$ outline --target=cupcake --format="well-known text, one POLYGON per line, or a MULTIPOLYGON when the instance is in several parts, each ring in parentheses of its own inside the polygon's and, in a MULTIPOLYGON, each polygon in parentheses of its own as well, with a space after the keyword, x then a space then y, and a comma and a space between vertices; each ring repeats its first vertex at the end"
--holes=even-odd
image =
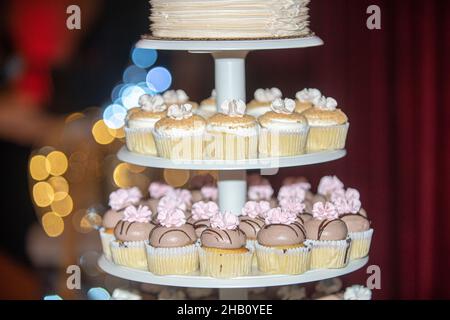
POLYGON ((269 157, 290 156, 304 154, 309 128, 307 120, 303 115, 294 112, 295 102, 290 99, 277 99, 271 103, 271 110, 258 118, 260 127, 259 140, 259 153, 260 157, 269 157))
POLYGON ((248 200, 253 201, 265 201, 269 202, 269 203, 271 207, 275 207, 276 205, 276 200, 277 199, 273 198, 274 191, 268 180, 264 179, 265 180, 261 180, 261 182, 257 184, 253 184, 248 187, 247 196, 248 200))
POLYGON ((124 218, 115 226, 114 233, 116 240, 112 241, 110 245, 113 260, 116 264, 128 267, 145 270, 147 269, 147 260, 145 246, 145 242, 148 238, 150 231, 156 226, 150 222, 152 213, 146 206, 140 206, 137 208, 133 206, 129 206, 124 211, 124 218))
POLYGON ((124 216, 123 210, 130 205, 134 205, 138 204, 142 197, 140 190, 135 187, 128 189, 120 189, 111 193, 109 197, 109 203, 110 209, 104 215, 102 221, 102 227, 99 231, 102 245, 103 252, 105 256, 108 260, 112 260, 110 245, 111 242, 115 240, 114 229, 117 224, 124 216))
POLYGON ((211 91, 211 95, 210 97, 202 101, 198 110, 196 111, 198 115, 199 115, 207 119, 217 113, 216 100, 216 93, 215 89, 211 91))
POLYGON ((184 90, 179 89, 177 90, 169 90, 165 92, 164 93, 162 97, 163 97, 164 101, 167 105, 177 104, 178 105, 189 104, 192 106, 192 110, 196 110, 198 108, 198 104, 195 102, 189 100, 189 97, 184 90))
POLYGON ((141 204, 146 205, 147 205, 152 212, 156 214, 157 210, 158 204, 161 198, 165 196, 170 192, 171 192, 175 189, 174 188, 164 183, 155 181, 157 182, 155 182, 150 183, 148 190, 150 198, 146 200, 141 204))
POLYGON ((304 223, 312 219, 312 214, 306 210, 306 202, 307 204, 306 196, 308 191, 309 193, 310 184, 304 181, 293 184, 288 184, 281 187, 278 193, 277 197, 279 206, 283 209, 294 212, 297 216, 298 222, 304 223))
POLYGON ((328 200, 330 199, 332 194, 336 192, 339 192, 344 189, 344 185, 342 181, 336 176, 326 176, 322 177, 319 183, 317 190, 318 194, 323 196, 324 197, 328 200))
POLYGON ((246 276, 251 273, 253 249, 246 246, 246 237, 239 227, 239 218, 231 213, 226 212, 222 214, 220 212, 210 219, 211 226, 203 231, 200 238, 201 246, 199 249, 200 267, 200 271, 202 275, 218 278, 231 278, 235 277, 246 276))
POLYGON ((271 103, 277 99, 282 98, 282 92, 278 88, 264 89, 259 88, 255 91, 254 95, 254 99, 247 104, 247 114, 253 116, 257 118, 262 115, 271 110, 271 103))
POLYGON ((266 214, 271 208, 269 201, 248 201, 244 206, 241 213, 239 227, 244 233, 247 239, 247 243, 254 246, 256 242, 258 233, 264 224, 264 218, 266 214))
POLYGON ((322 97, 314 101, 314 107, 307 110, 302 113, 306 118, 310 127, 306 149, 308 153, 329 150, 337 150, 345 148, 345 144, 349 125, 347 116, 339 109, 337 107, 337 101, 331 98, 322 97))
POLYGON ((256 252, 259 270, 266 274, 300 274, 306 272, 310 266, 310 248, 304 244, 306 237, 306 232, 304 226, 300 223, 296 221, 296 215, 292 212, 287 211, 280 208, 273 208, 267 212, 265 219, 265 225, 259 232, 257 237, 256 252))
POLYGON ((342 190, 333 194, 331 199, 337 210, 340 218, 346 225, 348 230, 348 234, 351 240, 350 256, 350 260, 359 259, 367 256, 369 252, 373 231, 370 227, 371 223, 367 216, 360 212, 361 208, 360 195, 356 189, 348 188, 346 191, 342 190))
POLYGON ((339 218, 338 213, 334 205, 329 202, 325 203, 319 202, 314 205, 313 212, 313 219, 305 223, 307 242, 312 246, 311 261, 311 269, 334 268, 342 268, 346 266, 349 260, 350 241, 346 224, 339 218))
POLYGON ((189 211, 191 207, 191 202, 190 191, 183 189, 175 189, 168 193, 160 199, 157 206, 157 210, 158 216, 161 212, 170 211, 176 209, 180 209, 188 215, 189 211))
POLYGON ((320 91, 317 89, 306 89, 306 88, 301 91, 297 92, 295 96, 296 97, 295 104, 295 112, 300 113, 301 113, 313 107, 313 102, 317 99, 318 99, 322 96, 320 91))
POLYGON ((279 202, 280 208, 286 211, 291 212, 296 215, 296 220, 302 224, 303 224, 312 219, 312 214, 305 212, 305 205, 302 199, 293 197, 291 198, 287 197, 289 198, 284 198, 279 202))
POLYGON ((194 160, 203 158, 203 137, 206 126, 205 120, 201 117, 192 113, 192 104, 184 104, 182 105, 171 105, 168 110, 167 117, 160 120, 155 124, 155 128, 154 135, 159 156, 174 160, 194 160))
POLYGON ((220 160, 232 160, 257 159, 258 131, 258 126, 254 117, 245 114, 245 103, 240 100, 227 100, 220 106, 221 112, 213 116, 207 120, 207 136, 208 144, 206 150, 206 155, 209 159, 220 160))
POLYGON ((201 201, 193 204, 191 211, 192 216, 188 219, 188 223, 192 224, 195 230, 197 237, 200 238, 202 232, 210 226, 210 219, 214 216, 219 213, 219 206, 214 202, 211 201, 207 202, 201 201))
POLYGON ((133 152, 150 155, 157 155, 157 151, 153 135, 153 130, 156 122, 166 116, 166 111, 167 107, 162 97, 159 95, 152 96, 144 93, 139 99, 139 107, 130 109, 127 114, 125 130, 127 148, 133 152))
POLYGON ((172 210, 166 210, 159 212, 157 219, 159 224, 151 230, 146 247, 149 272, 159 275, 180 275, 193 273, 198 269, 199 263, 196 242, 197 239, 194 228, 191 224, 186 224, 185 213, 180 209, 176 208, 172 210))

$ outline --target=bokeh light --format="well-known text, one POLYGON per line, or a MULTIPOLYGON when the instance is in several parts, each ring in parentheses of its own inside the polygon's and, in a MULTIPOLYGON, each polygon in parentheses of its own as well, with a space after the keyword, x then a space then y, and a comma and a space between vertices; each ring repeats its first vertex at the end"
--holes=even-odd
POLYGON ((124 138, 125 138, 125 132, 124 127, 119 128, 117 129, 113 129, 108 127, 108 130, 112 137, 119 139, 124 138))
POLYGON ((58 176, 62 175, 67 171, 68 165, 68 160, 64 153, 60 151, 51 151, 47 156, 47 160, 46 165, 47 163, 49 173, 54 176, 58 176))
POLYGON ((126 109, 121 106, 122 105, 116 104, 111 104, 104 110, 103 114, 103 118, 104 122, 108 128, 114 129, 118 129, 124 126, 127 113, 126 109))
POLYGON ((152 49, 133 48, 131 55, 132 60, 135 65, 141 68, 147 68, 154 64, 156 62, 158 55, 156 50, 152 49))
POLYGON ((136 85, 131 86, 127 87, 123 90, 121 97, 122 104, 126 109, 130 109, 139 105, 138 103, 139 99, 142 95, 146 93, 144 89, 136 85))
POLYGON ((163 175, 166 182, 168 184, 174 187, 180 187, 187 183, 189 179, 191 173, 187 170, 166 169, 165 169, 163 175))
MULTIPOLYGON (((76 230, 81 233, 87 233, 95 229, 93 225, 88 218, 88 213, 86 209, 80 209, 71 214, 73 226, 76 230)), ((101 224, 101 218, 99 215, 100 222, 101 224)))
POLYGON ((33 199, 37 206, 42 207, 46 207, 50 205, 54 200, 55 197, 53 188, 52 187, 49 183, 45 182, 37 182, 33 187, 32 193, 33 195, 33 199))
POLYGON ((155 67, 150 70, 147 75, 146 80, 147 84, 149 88, 155 88, 156 92, 161 92, 165 91, 170 87, 172 82, 172 78, 171 74, 168 69, 167 69, 163 67, 155 67))
POLYGON ((61 200, 53 201, 51 205, 51 208, 53 212, 62 217, 64 217, 68 215, 72 212, 73 208, 73 200, 70 195, 67 195, 66 197, 61 200))
POLYGON ((143 89, 146 94, 152 95, 152 96, 157 94, 158 93, 156 89, 155 89, 153 85, 152 84, 150 88, 149 85, 147 82, 143 81, 136 84, 139 87, 143 89))
POLYGON ((54 192, 54 201, 58 201, 62 200, 67 197, 67 196, 69 192, 69 185, 66 179, 62 177, 58 176, 59 177, 53 177, 48 180, 48 182, 51 186, 54 192))
POLYGON ((84 118, 85 116, 84 114, 80 112, 76 112, 71 114, 65 118, 65 123, 68 124, 74 121, 84 118))
POLYGON ((143 171, 147 168, 140 166, 128 163, 127 164, 126 163, 127 167, 127 168, 130 172, 135 173, 140 173, 145 172, 143 171))
POLYGON ((92 129, 92 134, 96 142, 102 145, 105 145, 110 143, 114 140, 114 136, 111 135, 108 129, 108 128, 103 120, 98 120, 94 125, 92 129))
POLYGON ((128 173, 128 167, 126 163, 121 163, 115 167, 113 174, 113 178, 114 182, 118 187, 123 188, 127 187, 130 183, 130 181, 128 173))
POLYGON ((53 212, 48 212, 42 216, 42 225, 44 230, 48 236, 53 237, 57 237, 63 233, 64 229, 64 222, 62 218, 60 216, 53 212))
POLYGON ((47 163, 48 161, 46 157, 42 155, 37 155, 32 157, 30 161, 29 168, 30 174, 33 179, 38 181, 43 180, 45 180, 49 175, 50 174, 48 170, 49 165, 47 163))
POLYGON ((145 81, 147 73, 145 69, 139 67, 134 65, 130 65, 132 66, 127 67, 123 73, 123 82, 126 83, 137 83, 143 81, 145 81))

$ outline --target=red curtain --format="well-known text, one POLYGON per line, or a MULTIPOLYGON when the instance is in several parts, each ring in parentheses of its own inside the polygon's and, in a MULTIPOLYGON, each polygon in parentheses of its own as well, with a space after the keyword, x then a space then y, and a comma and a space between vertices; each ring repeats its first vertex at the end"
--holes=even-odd
MULTIPOLYGON (((288 95, 305 86, 321 88, 324 94, 337 98, 351 123, 348 141, 348 156, 336 162, 312 167, 283 170, 280 177, 273 178, 279 183, 282 177, 294 174, 306 174, 316 184, 321 175, 336 174, 349 186, 353 186, 361 190, 363 205, 367 209, 376 229, 369 264, 380 265, 382 289, 374 291, 374 298, 425 299, 450 297, 450 207, 450 109, 450 1, 411 1, 314 0, 311 4, 312 29, 324 40, 326 46, 301 50, 282 51, 275 56, 272 52, 251 53, 248 64, 250 92, 257 87, 277 85, 288 95), (381 6, 382 30, 370 30, 366 28, 367 7, 373 4, 381 6), (266 74, 268 69, 260 67, 266 61, 271 61, 270 76, 266 74)), ((347 283, 365 283, 367 275, 363 270, 345 278, 347 283)))

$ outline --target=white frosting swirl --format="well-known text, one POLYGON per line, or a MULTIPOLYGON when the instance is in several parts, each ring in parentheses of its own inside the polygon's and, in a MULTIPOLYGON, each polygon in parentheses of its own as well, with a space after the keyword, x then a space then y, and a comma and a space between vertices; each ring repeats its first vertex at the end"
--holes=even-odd
POLYGON ((279 89, 274 87, 275 88, 267 89, 262 89, 260 88, 255 91, 254 96, 256 101, 261 102, 270 102, 274 101, 274 100, 282 97, 282 93, 279 89))
POLYGON ((167 107, 165 104, 163 97, 160 95, 156 95, 152 96, 148 94, 145 94, 139 97, 139 104, 141 108, 145 111, 152 112, 161 112, 165 111, 167 107))
POLYGON ((174 104, 169 107, 167 115, 171 118, 176 120, 180 120, 187 119, 193 116, 192 109, 192 105, 190 104, 186 104, 180 105, 174 104))
POLYGON ((372 293, 370 289, 366 287, 359 285, 353 285, 353 286, 346 288, 344 295, 344 300, 371 300, 372 296, 372 293))
POLYGON ((300 101, 301 102, 307 103, 311 103, 315 100, 320 98, 322 96, 321 92, 317 89, 313 88, 306 88, 296 93, 296 99, 300 101))
POLYGON ((169 90, 165 92, 164 91, 163 97, 166 103, 171 104, 182 104, 189 101, 189 97, 184 90, 179 89, 177 90, 169 90))
POLYGON ((319 98, 314 99, 313 103, 315 106, 316 107, 320 109, 325 110, 331 111, 336 110, 338 104, 336 100, 334 98, 322 96, 319 98))
POLYGON ((246 107, 245 101, 232 99, 233 100, 226 100, 221 104, 220 109, 222 113, 232 117, 243 117, 245 113, 246 107))
POLYGON ((273 101, 271 105, 271 109, 275 112, 281 114, 292 114, 295 109, 295 101, 287 98, 285 99, 278 98, 273 101))

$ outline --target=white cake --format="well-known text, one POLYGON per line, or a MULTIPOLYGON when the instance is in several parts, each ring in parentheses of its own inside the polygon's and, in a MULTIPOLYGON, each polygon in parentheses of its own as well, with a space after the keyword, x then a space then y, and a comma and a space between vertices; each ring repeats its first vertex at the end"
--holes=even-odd
POLYGON ((150 19, 152 36, 160 38, 203 39, 251 39, 293 37, 305 37, 311 34, 309 27, 309 10, 308 5, 311 0, 176 0, 150 0, 152 8, 150 19))

